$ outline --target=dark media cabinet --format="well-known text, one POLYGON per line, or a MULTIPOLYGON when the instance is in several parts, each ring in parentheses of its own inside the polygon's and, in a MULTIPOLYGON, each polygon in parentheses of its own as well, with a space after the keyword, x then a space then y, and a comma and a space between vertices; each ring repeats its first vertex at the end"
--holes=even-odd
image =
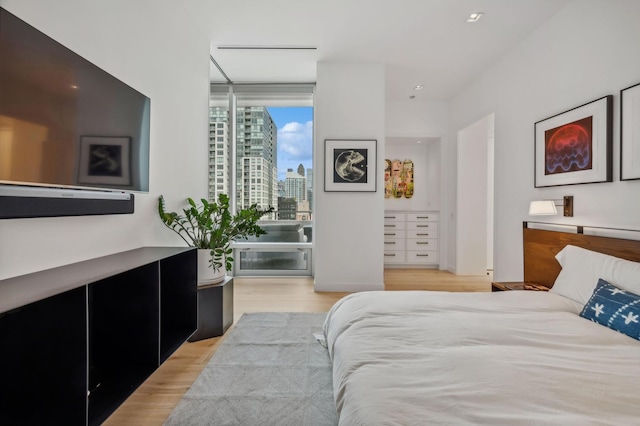
POLYGON ((193 334, 197 326, 197 283, 196 250, 191 248, 146 247, 0 281, 0 424, 93 425, 101 424, 150 374, 193 334))

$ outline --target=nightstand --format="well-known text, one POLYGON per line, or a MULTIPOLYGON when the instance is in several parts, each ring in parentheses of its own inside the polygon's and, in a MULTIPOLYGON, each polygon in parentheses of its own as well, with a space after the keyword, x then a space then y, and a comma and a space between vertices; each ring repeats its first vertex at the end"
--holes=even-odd
POLYGON ((530 282, 492 282, 492 292, 501 291, 519 290, 536 291, 549 291, 549 287, 543 285, 530 282))

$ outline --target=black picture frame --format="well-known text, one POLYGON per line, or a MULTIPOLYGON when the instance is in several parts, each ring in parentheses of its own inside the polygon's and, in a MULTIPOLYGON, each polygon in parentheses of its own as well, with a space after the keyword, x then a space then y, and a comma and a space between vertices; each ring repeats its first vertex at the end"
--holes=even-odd
POLYGON ((613 120, 613 95, 608 95, 537 122, 534 125, 534 188, 580 184, 606 182, 612 182, 613 120))
POLYGON ((640 179, 640 83, 620 90, 620 181, 640 179))
POLYGON ((106 136, 81 136, 80 141, 78 175, 78 183, 87 184, 118 186, 127 186, 131 185, 131 138, 124 136, 120 137, 106 136))
POLYGON ((377 188, 377 139, 325 139, 325 179, 324 192, 376 192, 377 188))

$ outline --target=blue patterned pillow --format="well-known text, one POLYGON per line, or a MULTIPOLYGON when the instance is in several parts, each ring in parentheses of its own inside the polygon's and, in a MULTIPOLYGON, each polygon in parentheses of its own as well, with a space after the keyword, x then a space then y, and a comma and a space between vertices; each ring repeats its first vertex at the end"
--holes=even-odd
POLYGON ((625 290, 620 289, 600 278, 591 297, 579 315, 588 319, 627 335, 635 339, 640 340, 640 296, 625 290))

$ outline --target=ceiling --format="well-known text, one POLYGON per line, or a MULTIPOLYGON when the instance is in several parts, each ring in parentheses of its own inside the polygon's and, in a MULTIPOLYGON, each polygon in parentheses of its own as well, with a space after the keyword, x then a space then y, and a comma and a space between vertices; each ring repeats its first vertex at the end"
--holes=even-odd
MULTIPOLYGON (((273 83, 316 82, 316 62, 324 61, 385 63, 386 71, 386 95, 388 100, 405 100, 412 96, 419 100, 448 100, 496 62, 571 0, 399 0, 391 1, 369 0, 188 0, 180 2, 211 41, 211 56, 233 83, 264 82, 273 83), (484 12, 483 18, 475 23, 465 23, 466 18, 473 12, 484 12), (423 90, 414 90, 415 85, 423 85, 423 90)), ((226 82, 225 77, 212 64, 211 81, 226 82)))

